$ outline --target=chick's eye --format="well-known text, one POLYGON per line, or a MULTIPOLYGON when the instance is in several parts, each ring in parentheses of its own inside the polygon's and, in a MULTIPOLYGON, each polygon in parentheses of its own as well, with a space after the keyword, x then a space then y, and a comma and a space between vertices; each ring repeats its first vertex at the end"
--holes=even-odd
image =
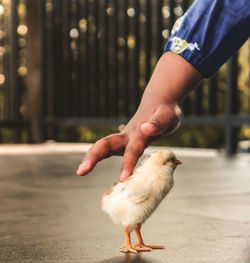
POLYGON ((164 165, 165 165, 170 162, 174 163, 175 162, 175 158, 173 156, 172 158, 166 159, 163 164, 164 165))

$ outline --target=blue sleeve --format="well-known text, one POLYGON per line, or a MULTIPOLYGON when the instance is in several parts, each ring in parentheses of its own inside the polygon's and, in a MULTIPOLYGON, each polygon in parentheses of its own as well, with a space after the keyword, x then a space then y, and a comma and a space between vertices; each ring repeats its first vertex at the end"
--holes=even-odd
POLYGON ((209 77, 215 73, 244 43, 250 37, 250 0, 196 0, 182 17, 177 20, 172 30, 171 35, 165 47, 164 51, 171 51, 180 55, 197 69, 205 77, 209 77))

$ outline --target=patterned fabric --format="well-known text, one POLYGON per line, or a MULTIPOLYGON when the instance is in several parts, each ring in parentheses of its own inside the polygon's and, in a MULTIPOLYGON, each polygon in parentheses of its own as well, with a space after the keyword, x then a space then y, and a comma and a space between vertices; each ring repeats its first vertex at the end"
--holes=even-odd
POLYGON ((215 73, 244 43, 250 37, 250 0, 196 0, 182 17, 179 18, 175 23, 172 30, 171 35, 165 47, 164 51, 171 51, 180 55, 197 69, 205 77, 209 77, 215 73))

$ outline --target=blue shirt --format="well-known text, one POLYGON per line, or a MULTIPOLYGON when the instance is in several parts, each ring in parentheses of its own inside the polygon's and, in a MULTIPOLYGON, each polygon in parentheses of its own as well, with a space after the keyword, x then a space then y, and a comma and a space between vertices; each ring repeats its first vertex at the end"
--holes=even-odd
POLYGON ((171 51, 180 55, 191 64, 205 77, 209 77, 215 73, 244 43, 250 37, 250 0, 196 0, 182 17, 178 19, 173 27, 170 38, 166 44, 164 51, 171 51))

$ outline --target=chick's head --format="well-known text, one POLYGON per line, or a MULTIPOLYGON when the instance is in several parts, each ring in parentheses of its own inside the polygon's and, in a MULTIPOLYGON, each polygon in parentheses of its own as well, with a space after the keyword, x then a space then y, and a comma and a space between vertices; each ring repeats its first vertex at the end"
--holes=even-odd
POLYGON ((163 150, 150 154, 145 162, 146 166, 154 167, 155 169, 163 171, 172 173, 178 165, 182 163, 175 155, 172 151, 168 150, 163 150))

